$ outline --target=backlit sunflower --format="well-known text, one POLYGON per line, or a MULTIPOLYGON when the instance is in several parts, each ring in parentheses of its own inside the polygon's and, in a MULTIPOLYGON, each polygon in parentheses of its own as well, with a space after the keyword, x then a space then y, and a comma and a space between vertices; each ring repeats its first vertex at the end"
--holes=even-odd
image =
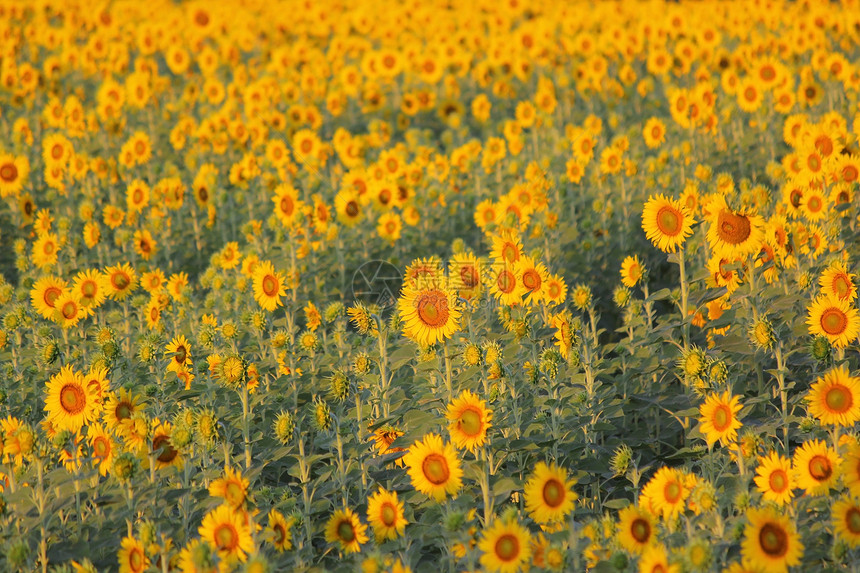
POLYGON ((714 253, 724 258, 730 259, 743 259, 758 252, 764 239, 764 221, 762 217, 745 211, 734 210, 729 207, 722 195, 717 194, 708 206, 710 224, 707 235, 708 241, 714 253))
POLYGON ((486 270, 486 262, 477 258, 471 253, 459 253, 454 255, 448 264, 448 272, 450 283, 450 287, 456 291, 459 297, 468 300, 473 298, 480 294, 483 284, 482 278, 486 270))
POLYGON ((515 265, 510 264, 503 262, 498 262, 490 267, 490 271, 486 279, 491 293, 502 305, 509 306, 518 306, 522 304, 523 300, 523 296, 527 294, 521 275, 519 268, 515 265))
POLYGON ((822 440, 808 440, 793 453, 793 471, 797 487, 803 488, 807 495, 826 495, 837 480, 841 461, 836 451, 826 445, 822 440))
POLYGON ((547 524, 563 521, 574 508, 574 503, 578 496, 571 490, 576 480, 568 478, 567 470, 558 466, 554 463, 550 465, 540 461, 524 487, 525 507, 534 521, 540 524, 547 524))
POLYGON ((448 494, 454 494, 461 488, 463 471, 455 449, 452 444, 443 442, 439 435, 431 433, 425 436, 423 440, 415 442, 403 458, 404 462, 408 467, 408 474, 415 489, 433 498, 438 502, 443 501, 448 494))
POLYGON ((487 406, 486 402, 477 395, 469 390, 465 390, 448 405, 446 417, 449 422, 448 429, 452 440, 457 447, 473 451, 477 448, 483 446, 487 438, 487 432, 491 425, 493 413, 487 406))
POLYGON ((131 393, 131 391, 125 388, 120 388, 118 393, 107 393, 104 402, 104 422, 109 430, 121 436, 125 435, 131 422, 132 415, 140 409, 140 397, 131 393))
POLYGON ((368 499, 367 519, 373 528, 377 543, 382 543, 385 539, 392 540, 403 534, 407 521, 404 516, 403 502, 399 501, 396 492, 389 492, 380 487, 378 491, 368 499))
POLYGON ((167 422, 161 422, 156 419, 153 423, 151 446, 151 452, 155 457, 155 463, 156 469, 161 469, 173 466, 180 466, 183 460, 181 454, 174 446, 172 442, 171 436, 173 429, 173 425, 167 422))
POLYGON ((854 283, 855 274, 847 272, 846 266, 841 262, 832 265, 822 272, 819 282, 822 294, 832 296, 840 300, 851 302, 857 298, 857 289, 854 283))
POLYGON ((811 387, 805 398, 808 404, 809 413, 820 421, 821 425, 837 425, 850 428, 855 422, 860 421, 860 379, 850 376, 849 372, 844 366, 840 366, 819 377, 811 387))
POLYGON ((493 260, 511 265, 517 261, 522 253, 522 243, 517 234, 512 231, 505 231, 492 237, 492 248, 490 256, 493 260))
POLYGON ((62 279, 54 277, 42 277, 35 282, 30 292, 30 298, 33 308, 44 318, 53 318, 56 308, 56 301, 65 291, 68 287, 68 283, 62 279))
POLYGON ((639 562, 639 573, 680 573, 680 566, 677 564, 669 564, 666 548, 661 544, 654 544, 644 549, 639 562))
POLYGON ((707 397, 705 401, 699 408, 700 416, 701 430, 705 435, 709 447, 718 441, 724 446, 733 441, 737 438, 737 431, 742 425, 737 416, 742 407, 739 396, 731 396, 729 390, 720 395, 714 394, 707 397))
POLYGON ((429 284, 422 288, 414 288, 410 286, 404 286, 397 304, 400 318, 403 325, 405 335, 422 346, 428 346, 451 337, 459 328, 461 313, 455 294, 440 283, 436 285, 429 284))
POLYGON ((542 297, 546 305, 558 305, 563 303, 566 299, 568 288, 562 276, 554 274, 552 274, 547 277, 542 286, 543 290, 543 295, 542 297))
POLYGON ((642 217, 642 227, 648 239, 658 248, 664 252, 673 252, 682 245, 688 236, 692 234, 693 218, 679 200, 671 199, 661 194, 649 197, 644 207, 642 217))
POLYGON ((548 271, 545 265, 541 261, 536 261, 531 257, 523 255, 515 262, 515 274, 517 274, 522 284, 524 301, 526 304, 533 305, 541 302, 543 298, 543 283, 548 279, 548 271))
POLYGON ((619 512, 619 520, 616 532, 619 544, 628 551, 640 555, 644 549, 656 542, 656 524, 652 516, 647 512, 633 505, 629 505, 619 512))
POLYGON ((484 529, 481 539, 478 543, 478 548, 481 552, 480 563, 486 571, 502 573, 515 573, 524 568, 531 554, 531 537, 528 529, 515 521, 506 522, 498 518, 489 528, 484 529))
POLYGON ((117 453, 118 445, 114 437, 109 433, 99 424, 93 424, 89 428, 87 437, 91 450, 94 465, 98 470, 100 475, 105 476, 112 466, 117 453))
POLYGON ((847 300, 843 300, 830 295, 817 297, 808 308, 807 324, 811 335, 824 335, 833 346, 841 348, 856 340, 860 331, 860 317, 857 310, 847 300))
POLYGON ((355 553, 360 551, 360 546, 368 541, 368 537, 366 533, 367 526, 361 522, 357 515, 351 509, 347 508, 343 510, 336 510, 328 520, 325 530, 325 538, 327 542, 337 544, 344 553, 355 553))
POLYGON ((0 197, 5 197, 14 196, 18 194, 28 180, 30 168, 29 160, 24 156, 14 156, 6 154, 0 154, 0 197))
POLYGON ((759 458, 754 480, 758 491, 762 493, 763 499, 780 505, 789 503, 793 496, 793 490, 795 486, 794 474, 791 469, 791 460, 772 451, 766 456, 759 458))
POLYGON ((121 301, 131 294, 137 286, 137 275, 134 269, 127 263, 112 266, 105 269, 105 273, 108 279, 109 287, 109 296, 116 300, 121 301))
POLYGON ((252 279, 255 298, 262 308, 269 311, 273 311, 279 306, 283 304, 281 299, 286 293, 284 285, 284 278, 282 274, 274 270, 274 267, 270 261, 262 261, 255 266, 252 279))
POLYGON ((659 470, 643 488, 640 497, 640 502, 644 504, 654 512, 660 514, 665 519, 670 519, 684 510, 685 502, 690 492, 682 473, 673 468, 664 467, 659 470))
POLYGON ((249 480, 243 477, 240 472, 229 467, 226 468, 224 476, 212 481, 209 487, 209 492, 210 496, 223 498, 226 504, 235 510, 237 510, 243 506, 247 497, 247 493, 249 485, 249 480))
POLYGON ((848 544, 852 548, 860 547, 860 502, 856 498, 848 497, 844 497, 833 504, 831 512, 834 533, 848 544))
POLYGON ((272 509, 268 515, 268 524, 267 531, 269 540, 276 549, 280 552, 292 549, 292 534, 291 529, 295 521, 293 517, 287 518, 279 511, 272 509))
POLYGON ((93 310, 98 307, 106 300, 109 288, 107 278, 99 271, 95 269, 91 269, 78 273, 71 289, 79 295, 81 304, 88 310, 93 310))
POLYGON ((67 430, 76 432, 84 426, 97 419, 101 412, 101 406, 97 400, 97 395, 87 386, 83 375, 66 365, 56 374, 51 377, 46 386, 47 395, 44 409, 47 414, 47 418, 57 430, 67 430))
POLYGON ((122 540, 121 547, 118 553, 119 569, 119 573, 141 573, 149 567, 150 561, 145 555, 143 543, 131 537, 126 537, 122 540))
POLYGON ((187 366, 192 365, 191 346, 184 335, 178 335, 172 339, 165 348, 165 357, 169 357, 169 363, 167 367, 167 372, 176 372, 187 366))
POLYGON ((628 256, 623 260, 620 272, 622 284, 623 284, 629 288, 632 288, 636 286, 642 278, 644 273, 644 268, 636 255, 632 256, 628 256))
POLYGON ((275 206, 274 212, 280 222, 287 227, 291 226, 297 215, 302 212, 303 204, 298 198, 298 191, 292 186, 288 184, 280 184, 275 190, 275 196, 271 199, 275 206))
POLYGON ((771 507, 764 509, 751 509, 746 512, 749 522, 745 528, 741 551, 744 561, 766 573, 785 573, 789 567, 799 564, 804 549, 794 525, 789 517, 781 514, 771 507))
POLYGON ((251 534, 251 530, 244 512, 234 512, 228 505, 222 505, 206 514, 198 531, 200 537, 216 549, 220 558, 229 563, 233 563, 238 560, 244 562, 248 554, 254 551, 254 544, 251 534))

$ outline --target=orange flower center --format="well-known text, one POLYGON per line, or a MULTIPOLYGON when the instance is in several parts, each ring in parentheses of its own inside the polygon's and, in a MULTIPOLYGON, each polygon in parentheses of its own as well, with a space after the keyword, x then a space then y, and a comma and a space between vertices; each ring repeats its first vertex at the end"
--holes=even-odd
POLYGON ((788 536, 785 530, 777 524, 771 523, 766 523, 759 532, 759 543, 762 550, 770 557, 782 557, 788 552, 788 536))
POLYGON ((158 435, 153 438, 153 452, 160 452, 157 458, 158 461, 166 464, 172 462, 177 457, 178 453, 172 446, 169 441, 169 437, 165 435, 158 435))
POLYGON ((506 534, 499 537, 494 547, 496 556, 500 561, 509 562, 516 560, 520 554, 520 544, 518 538, 512 534, 506 534))
POLYGON ((730 427, 732 420, 732 413, 729 407, 725 405, 719 405, 715 410, 713 414, 712 424, 717 432, 724 432, 730 427))
POLYGON ((651 538, 651 527, 649 521, 640 517, 633 520, 630 527, 630 532, 633 538, 639 543, 644 544, 651 538))
POLYGON ((828 479, 832 474, 833 470, 829 459, 822 455, 815 455, 810 460, 808 464, 808 470, 811 477, 818 482, 822 482, 828 479))
POLYGON ((841 414, 850 410, 853 404, 853 399, 851 391, 842 384, 835 384, 826 391, 825 398, 825 403, 828 409, 834 413, 841 414))
POLYGON ((675 236, 681 233, 683 227, 682 223, 683 215, 679 210, 669 205, 664 205, 659 210, 656 217, 656 223, 659 230, 663 235, 671 236, 675 236))
POLYGON ((433 453, 427 456, 422 463, 422 469, 425 479, 434 485, 438 486, 447 483, 450 477, 450 473, 446 459, 440 454, 433 453))
POLYGON ((523 277, 523 283, 526 288, 531 291, 534 291, 539 289, 541 285, 541 278, 539 273, 534 269, 529 269, 524 272, 523 277))
POLYGON ((542 492, 542 498, 544 503, 550 508, 555 509, 561 506, 565 500, 565 491, 564 484, 560 481, 554 478, 550 478, 545 482, 542 492))
POLYGON ((393 504, 387 502, 382 505, 380 512, 380 521, 387 527, 393 527, 395 523, 396 519, 396 510, 393 504))
POLYGON ((16 166, 12 163, 8 163, 0 167, 0 179, 7 182, 13 182, 17 179, 18 175, 18 171, 16 166))
POLYGON ((213 535, 214 539, 219 550, 224 550, 231 551, 238 547, 239 541, 239 536, 235 527, 229 523, 221 523, 215 529, 213 535))
POLYGON ((860 510, 856 507, 850 507, 845 515, 844 522, 847 530, 856 535, 860 535, 860 510))
POLYGON ((75 415, 80 413, 84 410, 86 403, 86 396, 82 388, 76 384, 67 384, 60 390, 60 403, 66 413, 70 415, 75 415))
POLYGON ((845 313, 839 309, 834 307, 830 307, 823 312, 820 319, 820 324, 823 331, 827 334, 833 336, 840 335, 846 330, 848 319, 845 313))
POLYGON ((769 486, 772 491, 776 493, 782 493, 788 488, 789 482, 787 473, 781 469, 776 469, 770 475, 768 481, 769 486))
POLYGON ((723 209, 718 216, 717 226, 720 239, 730 244, 735 245, 743 243, 751 235, 751 226, 748 217, 723 209))
POLYGON ((264 277, 261 285, 263 291, 266 296, 273 297, 277 295, 279 290, 277 278, 270 274, 264 277))
POLYGON ((476 408, 468 408, 461 414, 458 422, 460 431, 470 437, 478 436, 481 432, 483 426, 480 413, 476 408))
POLYGON ((448 322, 449 316, 448 303, 447 298, 443 292, 436 290, 432 290, 421 294, 416 303, 418 315, 422 323, 433 328, 437 328, 444 325, 448 322))
POLYGON ((674 504, 678 502, 681 498, 682 493, 682 489, 680 485, 677 481, 670 481, 665 485, 664 490, 664 497, 667 503, 674 504))

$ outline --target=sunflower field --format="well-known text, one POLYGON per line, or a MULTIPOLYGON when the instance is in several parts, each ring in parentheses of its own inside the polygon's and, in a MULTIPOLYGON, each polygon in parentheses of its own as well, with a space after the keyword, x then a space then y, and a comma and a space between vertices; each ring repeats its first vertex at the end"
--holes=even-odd
POLYGON ((755 573, 860 571, 860 316, 857 298, 860 237, 860 2, 753 0, 685 2, 564 2, 556 0, 408 0, 385 2, 330 0, 0 0, 0 572, 253 573, 297 571, 755 573))

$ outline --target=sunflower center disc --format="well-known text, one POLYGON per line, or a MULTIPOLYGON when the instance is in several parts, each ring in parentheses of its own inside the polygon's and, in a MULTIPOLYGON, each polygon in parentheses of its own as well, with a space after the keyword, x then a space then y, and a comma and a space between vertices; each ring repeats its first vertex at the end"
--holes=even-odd
POLYGON ((430 454, 423 462, 422 466, 423 474, 428 481, 435 485, 440 485, 446 483, 449 478, 448 464, 444 457, 438 454, 430 454))
POLYGON ((501 561, 508 562, 513 561, 519 554, 519 540, 513 535, 509 534, 505 534, 498 539, 495 545, 495 552, 497 556, 501 561))
POLYGON ((767 523, 762 528, 759 534, 759 542, 762 549, 768 556, 776 557, 784 555, 788 549, 788 537, 786 532, 782 528, 775 524, 767 523))

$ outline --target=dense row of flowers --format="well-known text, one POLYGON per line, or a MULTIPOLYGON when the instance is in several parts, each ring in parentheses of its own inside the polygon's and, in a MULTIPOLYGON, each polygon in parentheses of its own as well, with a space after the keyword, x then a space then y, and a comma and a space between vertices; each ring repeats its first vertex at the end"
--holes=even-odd
POLYGON ((300 570, 389 571, 596 571, 769 573, 852 568, 860 561, 860 314, 857 309, 858 181, 860 177, 860 5, 856 2, 466 2, 350 2, 0 0, 0 554, 2 571, 217 573, 300 570))

